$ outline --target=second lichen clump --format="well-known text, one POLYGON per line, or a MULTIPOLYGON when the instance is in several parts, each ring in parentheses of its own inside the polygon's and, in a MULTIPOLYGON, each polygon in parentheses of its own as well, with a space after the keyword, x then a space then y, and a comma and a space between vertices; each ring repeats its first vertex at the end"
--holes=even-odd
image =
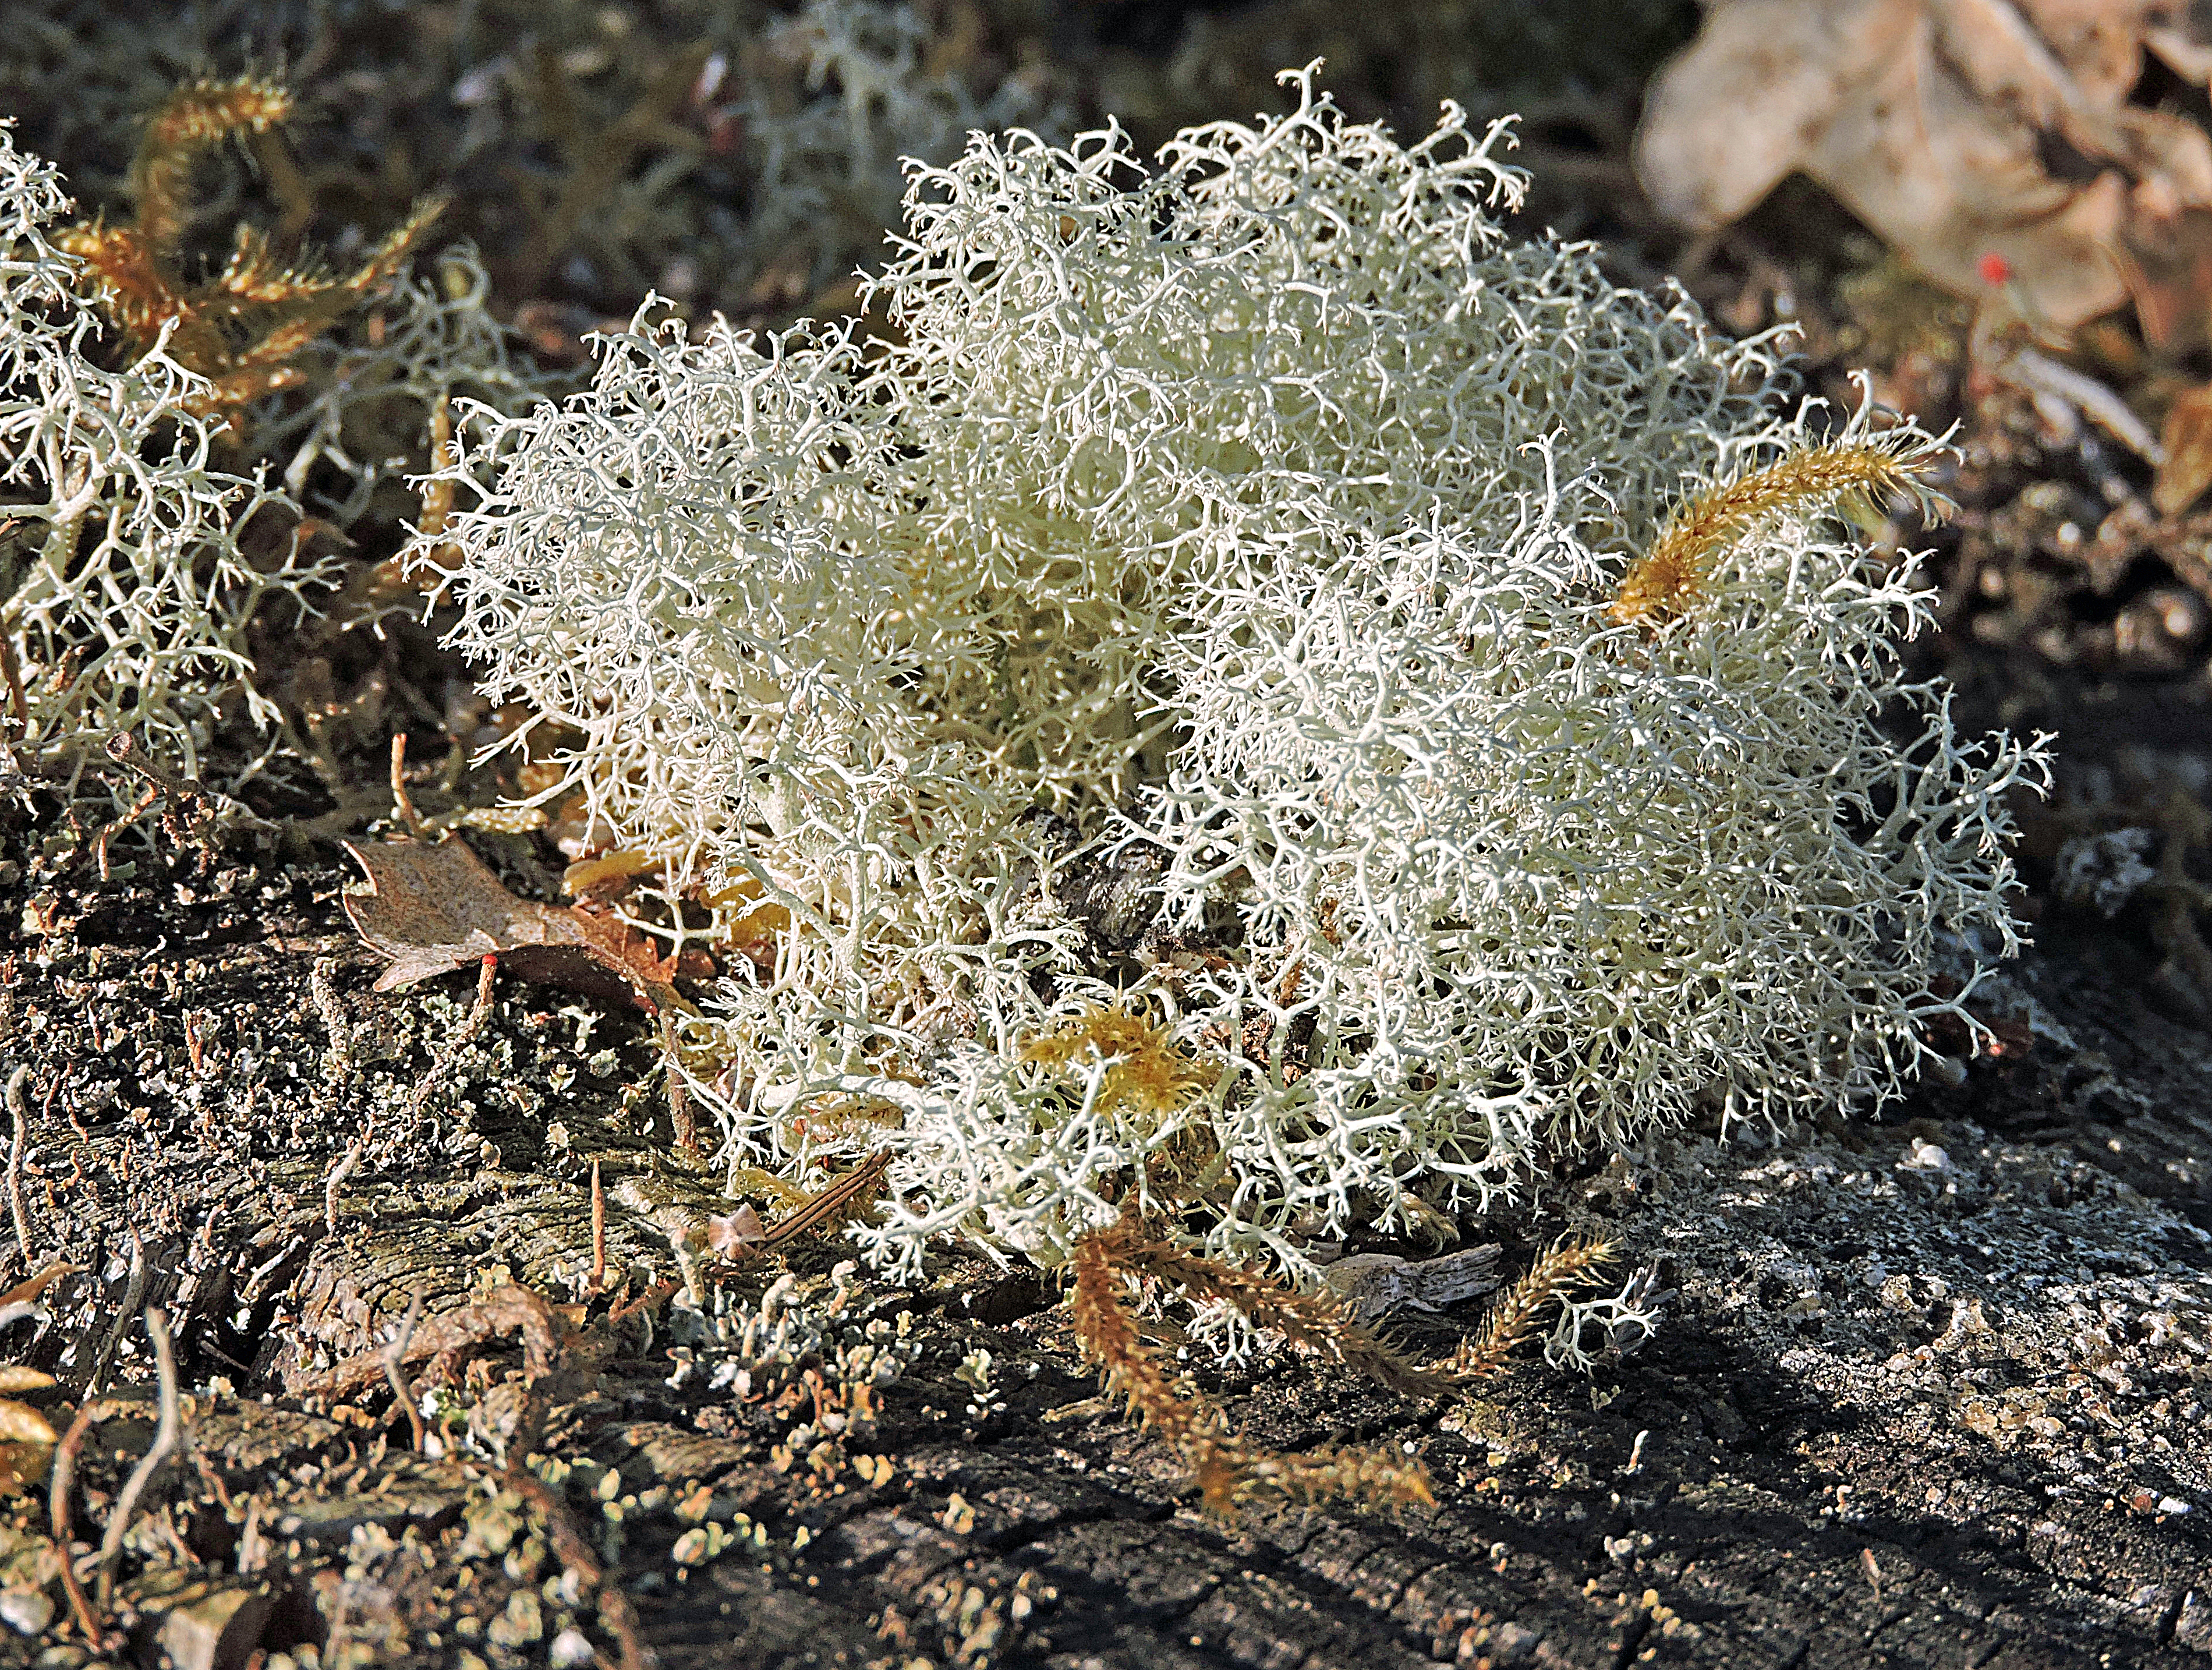
POLYGON ((2038 763, 2030 749, 1955 738, 1941 689, 1903 682, 1892 645, 1927 612, 1912 564, 1884 568, 1830 513, 1840 490, 1906 483, 1928 446, 1916 430, 1855 435, 1826 456, 1873 463, 1759 477, 1807 452, 1766 348, 1715 338, 1689 302, 1615 288, 1588 247, 1506 240, 1492 215, 1519 186, 1455 109, 1417 146, 1344 118, 1305 76, 1291 115, 1186 131, 1147 170, 1111 131, 1063 151, 1015 132, 913 176, 902 254, 874 288, 888 341, 826 327, 770 339, 640 325, 608 341, 590 392, 501 424, 453 473, 493 488, 452 526, 461 644, 486 664, 489 695, 525 703, 570 738, 558 800, 596 845, 654 856, 666 889, 744 926, 692 1059, 738 1163, 817 1157, 822 1144, 890 1147, 896 1203, 873 1245, 895 1259, 951 1230, 1058 1261, 1129 1192, 1203 1212, 1215 1249, 1264 1249, 1297 1268, 1308 1240, 1365 1221, 1406 1226, 1511 1187, 1545 1145, 1615 1141, 1707 1105, 1771 1115, 1894 1096, 1914 1064, 1941 926, 2013 944, 2002 793, 2038 763), (1058 902, 1072 827, 1097 849, 1142 849, 1159 878, 1154 962, 1111 969, 1058 902), (1681 573, 1629 584, 1671 521, 1681 573))

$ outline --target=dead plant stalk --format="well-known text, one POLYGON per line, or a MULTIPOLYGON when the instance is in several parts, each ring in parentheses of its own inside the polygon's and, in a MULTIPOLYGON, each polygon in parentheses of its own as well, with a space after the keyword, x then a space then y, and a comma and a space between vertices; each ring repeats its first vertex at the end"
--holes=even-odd
POLYGON ((158 1306, 148 1306, 143 1319, 155 1353, 159 1403, 158 1425, 152 1445, 125 1482, 111 1515, 99 1555, 98 1601, 104 1609, 112 1595, 115 1564, 120 1555, 124 1539, 137 1516, 140 1503, 155 1476, 176 1452, 181 1438, 180 1404, 173 1344, 166 1313, 158 1306))

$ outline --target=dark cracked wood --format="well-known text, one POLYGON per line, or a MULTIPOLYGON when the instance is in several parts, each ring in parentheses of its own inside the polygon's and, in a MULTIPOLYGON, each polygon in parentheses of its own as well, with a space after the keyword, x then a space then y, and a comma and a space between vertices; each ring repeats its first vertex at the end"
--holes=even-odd
MULTIPOLYGON (((1723 1146, 1695 1131, 1553 1179, 1528 1206, 1486 1227, 1515 1264, 1564 1227, 1604 1230, 1662 1266, 1679 1296, 1656 1339, 1587 1376, 1530 1363, 1456 1406, 1419 1408, 1292 1356, 1200 1372, 1257 1439, 1283 1448, 1338 1440, 1415 1444, 1437 1481, 1434 1510, 1265 1509, 1228 1528, 1196 1515, 1161 1448, 1095 1400, 1049 1283, 948 1250, 927 1290, 864 1289, 851 1315, 909 1319, 907 1363, 873 1425, 816 1472, 776 1447, 793 1418, 685 1368, 668 1323, 623 1325, 609 1358, 563 1369, 544 1448, 578 1467, 561 1487, 635 1602, 645 1643, 665 1666, 954 1663, 1077 1667, 1759 1666, 2212 1665, 2212 1057, 2200 1032, 2145 1012, 2089 950, 2054 943, 1999 993, 2043 1029, 2027 1058, 1920 1096, 1901 1115, 1723 1146), (680 1539, 709 1523, 728 1546, 686 1564, 680 1539), (977 1350, 994 1362, 988 1398, 953 1374, 977 1350)), ((284 1390, 385 1339, 416 1293, 435 1317, 507 1278, 588 1311, 592 1161, 606 1181, 610 1267, 634 1294, 684 1269, 678 1246, 732 1204, 707 1167, 673 1152, 651 1040, 631 1014, 503 980, 493 1021, 415 1113, 416 1086, 474 1000, 468 976, 380 997, 338 914, 336 863, 92 883, 82 875, 27 920, 21 892, 0 900, 7 1060, 31 1069, 27 1204, 39 1254, 85 1266, 53 1290, 52 1321, 8 1335, 10 1355, 86 1389, 143 1396, 149 1371, 136 1310, 158 1300, 175 1319, 198 1460, 166 1485, 173 1540, 133 1543, 121 1605, 157 1620, 185 1549, 195 1582, 266 1586, 265 1650, 317 1644, 322 1662, 538 1663, 568 1622, 614 1650, 588 1595, 565 1600, 529 1511, 497 1494, 496 1449, 522 1410, 511 1336, 454 1371, 447 1456, 410 1456, 380 1384, 337 1407, 304 1406, 284 1390), (326 1203, 325 1182, 358 1141, 357 1163, 326 1203)), ((151 1428, 126 1419, 95 1429, 78 1527, 95 1527, 151 1428)), ((788 1268, 818 1303, 841 1248, 804 1243, 735 1284, 742 1297, 788 1268)), ((1480 1302, 1447 1317, 1396 1319, 1411 1344, 1442 1351, 1479 1316, 1480 1302)))

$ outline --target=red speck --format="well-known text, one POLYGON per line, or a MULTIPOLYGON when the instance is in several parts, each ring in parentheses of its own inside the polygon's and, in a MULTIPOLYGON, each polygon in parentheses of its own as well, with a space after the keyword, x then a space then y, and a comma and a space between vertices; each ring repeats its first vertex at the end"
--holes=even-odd
POLYGON ((1978 273, 1984 282, 1992 287, 2003 285, 2013 277, 2013 269, 2008 259, 2001 254, 1993 252, 1982 255, 1978 263, 1978 273))
POLYGON ((745 124, 738 106, 728 106, 710 112, 706 125, 707 148, 710 154, 719 156, 729 155, 738 150, 744 137, 745 124))

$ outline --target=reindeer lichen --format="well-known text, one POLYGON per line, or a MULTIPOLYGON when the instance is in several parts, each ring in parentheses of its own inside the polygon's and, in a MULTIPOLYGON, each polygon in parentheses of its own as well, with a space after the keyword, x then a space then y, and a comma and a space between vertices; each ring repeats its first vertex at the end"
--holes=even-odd
POLYGON ((172 354, 173 325, 112 371, 91 356, 104 329, 80 262, 61 247, 55 223, 69 207, 58 173, 0 130, 0 661, 8 671, 0 768, 27 765, 70 774, 113 732, 132 730, 149 754, 195 776, 213 726, 225 712, 266 720, 273 710, 255 686, 248 624, 264 609, 285 599, 297 605, 331 578, 328 562, 303 554, 297 510, 273 487, 215 467, 210 426, 200 416, 213 386, 172 354))
POLYGON ((1883 468, 1824 472, 1769 344, 1717 338, 1686 299, 1618 288, 1587 246, 1508 241, 1493 216, 1520 185, 1456 107, 1413 146, 1341 115, 1305 71, 1291 114, 1185 131, 1146 168, 1114 128, 1057 149, 1029 133, 977 137, 951 167, 913 168, 898 257, 871 288, 889 340, 823 325, 765 337, 644 323, 608 338, 588 392, 482 428, 449 476, 483 496, 445 526, 459 631, 493 700, 520 701, 564 738, 544 801, 605 851, 651 855, 665 892, 744 931, 690 1060, 735 1165, 815 1161, 826 1105, 896 1110, 828 1143, 892 1151, 892 1206, 868 1245, 890 1261, 950 1231, 1059 1264, 1137 1196, 1200 1216, 1212 1254, 1262 1252, 1297 1271, 1310 1240, 1360 1223, 1408 1227, 1512 1188, 1546 1148, 1616 1143, 1705 1108, 1767 1117, 1895 1096, 1921 1056, 1937 933, 1946 925, 2014 944, 2003 795, 2040 769, 2034 747, 1958 736, 1942 687, 1905 680, 1893 644, 1929 615, 1916 564, 1876 562, 1832 513, 1839 494, 1912 485, 1928 438, 1856 421, 1838 446, 1883 468), (1054 884, 1085 853, 1145 853, 1158 876, 1149 965, 1100 963, 1054 884), (1643 608, 1632 565, 1686 525, 1683 570, 1643 608))

